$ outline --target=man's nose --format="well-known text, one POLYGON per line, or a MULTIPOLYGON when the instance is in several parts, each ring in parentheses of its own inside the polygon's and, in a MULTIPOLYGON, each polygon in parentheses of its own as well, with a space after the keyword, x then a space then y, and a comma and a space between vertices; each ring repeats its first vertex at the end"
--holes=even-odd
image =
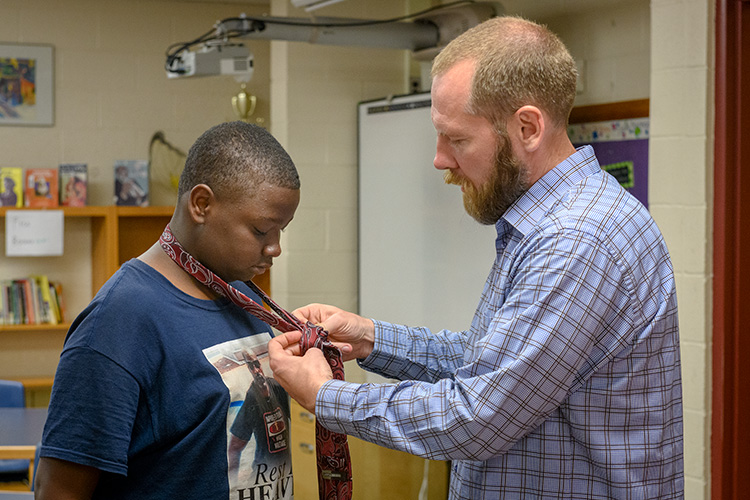
POLYGON ((448 140, 444 137, 438 135, 437 142, 436 153, 433 162, 433 164, 436 169, 443 170, 457 167, 457 163, 448 144, 448 140))

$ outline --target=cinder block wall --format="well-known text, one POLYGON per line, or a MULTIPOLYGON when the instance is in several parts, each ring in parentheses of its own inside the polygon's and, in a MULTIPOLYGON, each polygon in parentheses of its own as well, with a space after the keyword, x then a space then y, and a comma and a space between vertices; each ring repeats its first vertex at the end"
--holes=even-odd
MULTIPOLYGON (((273 294, 285 304, 296 307, 312 302, 331 303, 348 310, 357 311, 357 104, 362 101, 406 93, 408 61, 406 52, 401 50, 330 46, 294 42, 272 41, 271 46, 272 72, 271 77, 272 131, 288 149, 298 167, 302 184, 301 203, 295 218, 283 238, 284 253, 271 274, 273 294)), ((377 2, 348 1, 323 9, 321 15, 345 18, 370 19, 388 18, 405 11, 404 0, 384 0, 377 2)), ((304 17, 308 15, 302 10, 292 8, 289 0, 271 0, 271 11, 274 16, 304 17)), ((384 236, 384 244, 397 244, 384 236)))
MULTIPOLYGON (((55 115, 52 127, 0 126, 0 166, 56 168, 62 162, 83 162, 89 165, 89 205, 113 205, 113 162, 118 159, 147 159, 151 135, 162 130, 169 141, 185 152, 200 134, 212 125, 235 119, 230 98, 240 90, 239 84, 230 76, 171 80, 164 74, 165 53, 169 44, 192 40, 211 29, 216 20, 244 13, 267 14, 268 6, 218 2, 190 2, 169 0, 1 0, 0 5, 0 43, 45 44, 54 46, 55 115)), ((63 257, 38 262, 33 259, 6 258, 3 243, 0 247, 0 277, 15 278, 31 273, 48 272, 47 267, 54 267, 54 277, 64 283, 66 303, 71 314, 80 312, 91 298, 90 230, 85 220, 68 219, 63 257)), ((269 121, 270 99, 270 41, 252 41, 251 46, 257 67, 247 89, 258 96, 257 116, 269 121)), ((152 205, 173 205, 177 194, 168 185, 168 172, 152 171, 152 205)))
POLYGON ((711 350, 712 300, 713 168, 714 46, 714 3, 706 0, 651 0, 651 136, 649 157, 651 210, 668 243, 676 274, 680 319, 684 414, 686 499, 710 499, 711 350))

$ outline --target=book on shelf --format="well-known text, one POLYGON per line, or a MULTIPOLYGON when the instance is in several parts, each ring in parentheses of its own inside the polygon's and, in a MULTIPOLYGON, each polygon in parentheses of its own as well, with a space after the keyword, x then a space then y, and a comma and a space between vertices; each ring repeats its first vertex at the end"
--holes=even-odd
POLYGON ((41 318, 44 318, 44 323, 55 324, 62 322, 59 313, 54 285, 50 283, 47 275, 36 275, 31 277, 33 281, 36 285, 38 290, 38 298, 41 318))
POLYGON ((12 306, 14 310, 13 318, 14 317, 15 324, 27 324, 29 319, 25 303, 25 295, 22 283, 17 280, 13 280, 11 283, 10 293, 12 294, 12 306))
POLYGON ((24 315, 24 324, 39 324, 39 319, 36 313, 38 307, 35 303, 36 299, 36 295, 33 289, 33 282, 26 278, 17 280, 20 293, 22 294, 22 300, 24 315))
POLYGON ((62 286, 57 282, 50 281, 46 275, 32 275, 20 278, 0 280, 0 325, 47 324, 56 325, 64 322, 64 312, 62 306, 62 286))
POLYGON ((59 185, 59 194, 60 206, 87 206, 87 189, 88 177, 87 164, 83 163, 64 163, 59 165, 58 169, 59 185))
POLYGON ((58 323, 64 323, 66 319, 65 305, 63 300, 62 285, 60 282, 50 282, 49 288, 51 297, 53 301, 55 311, 58 323))
POLYGON ((15 207, 23 207, 23 169, 20 167, 0 167, 0 206, 15 207))
POLYGON ((43 208, 58 207, 58 173, 57 169, 49 168, 27 168, 25 171, 25 187, 24 206, 31 208, 43 208))
POLYGON ((6 279, 5 280, 0 281, 0 325, 11 324, 10 319, 8 319, 10 313, 9 296, 8 288, 5 284, 6 279))
POLYGON ((114 189, 114 204, 124 206, 149 206, 149 164, 147 160, 119 160, 115 162, 114 169, 115 180, 114 189))

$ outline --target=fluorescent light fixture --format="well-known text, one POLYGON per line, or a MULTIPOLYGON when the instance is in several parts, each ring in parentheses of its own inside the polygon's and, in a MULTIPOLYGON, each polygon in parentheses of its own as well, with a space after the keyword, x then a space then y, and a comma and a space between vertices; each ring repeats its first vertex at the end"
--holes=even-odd
POLYGON ((344 0, 291 0, 291 2, 296 8, 304 7, 307 12, 309 12, 329 5, 343 1, 344 0))

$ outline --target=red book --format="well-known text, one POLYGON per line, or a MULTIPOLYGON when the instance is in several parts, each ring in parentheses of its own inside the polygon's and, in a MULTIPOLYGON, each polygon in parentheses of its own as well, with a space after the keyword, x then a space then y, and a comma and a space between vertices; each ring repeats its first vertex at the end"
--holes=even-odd
POLYGON ((47 168, 30 168, 25 170, 25 206, 31 208, 58 207, 58 173, 57 169, 47 168))
POLYGON ((15 282, 18 287, 19 294, 23 310, 23 319, 22 324, 36 324, 37 322, 34 306, 34 301, 32 293, 31 285, 28 279, 23 278, 15 280, 15 282))

